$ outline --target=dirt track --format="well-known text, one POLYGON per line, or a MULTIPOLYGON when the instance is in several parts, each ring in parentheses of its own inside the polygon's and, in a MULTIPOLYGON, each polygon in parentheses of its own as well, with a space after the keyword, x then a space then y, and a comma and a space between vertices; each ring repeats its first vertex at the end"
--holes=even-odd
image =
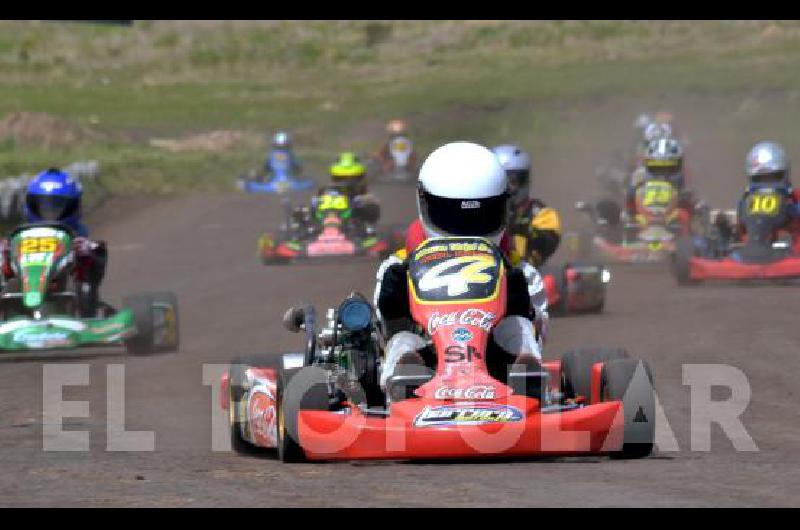
MULTIPOLYGON (((373 263, 265 268, 255 259, 255 240, 262 229, 276 226, 280 213, 276 199, 231 194, 155 200, 114 199, 94 216, 95 236, 109 240, 111 257, 104 294, 114 304, 126 293, 155 288, 175 289, 181 302, 182 352, 139 359, 95 350, 92 357, 68 361, 91 364, 91 386, 65 388, 65 400, 89 400, 91 418, 68 420, 68 429, 91 431, 90 453, 46 452, 42 450, 42 364, 47 361, 0 363, 0 506, 81 505, 96 506, 319 505, 441 506, 640 505, 723 506, 800 504, 800 422, 797 411, 800 329, 796 321, 800 308, 796 287, 706 287, 678 290, 664 268, 615 268, 605 315, 554 320, 547 356, 555 357, 569 347, 595 343, 623 346, 652 363, 658 394, 681 450, 629 463, 596 458, 480 463, 387 463, 282 465, 270 457, 211 452, 211 389, 202 384, 202 363, 224 363, 237 354, 296 349, 300 341, 280 327, 280 317, 287 306, 305 300, 323 308, 355 289, 371 295, 375 267, 373 263), (753 396, 741 420, 760 450, 754 453, 737 452, 719 427, 712 428, 711 452, 690 452, 690 388, 681 384, 683 363, 719 363, 738 367, 749 379, 753 396), (106 364, 126 364, 126 429, 155 431, 155 452, 106 452, 106 364)), ((563 210, 579 197, 574 185, 586 179, 593 163, 572 164, 567 181, 543 178, 542 193, 563 210)), ((386 221, 400 221, 414 214, 413 195, 380 189, 386 221)), ((734 188, 718 181, 701 185, 702 193, 730 200, 734 188)), ((553 157, 542 161, 543 175, 563 173, 553 157)), ((601 147, 594 153, 582 153, 582 160, 599 160, 601 147)), ((723 390, 714 399, 727 399, 723 390)))

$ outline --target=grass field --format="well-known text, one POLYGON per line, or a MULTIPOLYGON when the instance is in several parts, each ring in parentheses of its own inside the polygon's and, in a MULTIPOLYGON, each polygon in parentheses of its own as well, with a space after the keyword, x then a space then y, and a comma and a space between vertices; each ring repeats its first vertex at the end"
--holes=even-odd
MULTIPOLYGON (((764 109, 779 131, 792 131, 795 119, 785 106, 797 111, 800 93, 800 22, 440 21, 430 22, 300 21, 137 21, 132 28, 76 23, 0 21, 0 120, 25 112, 21 132, 0 129, 0 174, 29 171, 91 157, 102 162, 104 181, 114 194, 232 190, 234 175, 261 163, 269 134, 278 126, 294 130, 298 153, 318 175, 339 149, 370 151, 381 141, 383 122, 394 116, 408 117, 422 152, 449 138, 472 138, 490 143, 513 138, 539 150, 578 134, 580 116, 569 118, 571 108, 582 112, 596 104, 627 100, 653 106, 669 99, 669 93, 712 94, 742 102, 741 125, 747 126, 747 100, 777 93, 783 104, 764 109), (181 143, 189 137, 216 131, 234 131, 192 149, 181 143), (55 119, 64 134, 53 139, 39 121, 55 119)), ((629 129, 634 114, 619 117, 629 129)))

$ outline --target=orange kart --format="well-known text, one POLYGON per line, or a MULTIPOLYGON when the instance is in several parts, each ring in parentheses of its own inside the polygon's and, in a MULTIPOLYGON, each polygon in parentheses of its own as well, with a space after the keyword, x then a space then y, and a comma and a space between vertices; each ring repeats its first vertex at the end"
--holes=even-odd
POLYGON ((313 307, 288 311, 285 323, 290 330, 306 332, 304 353, 235 360, 222 380, 222 408, 229 411, 232 445, 240 451, 255 446, 274 448, 282 461, 444 458, 536 455, 605 454, 628 457, 646 456, 653 450, 655 405, 650 372, 646 362, 632 359, 622 350, 590 348, 565 353, 559 361, 499 366, 490 342, 491 332, 506 312, 507 267, 498 248, 487 239, 462 237, 429 239, 410 255, 408 277, 411 312, 421 334, 429 339, 424 365, 401 362, 388 380, 385 392, 377 385, 380 359, 374 310, 364 298, 353 294, 329 314, 326 327, 317 333, 313 307))

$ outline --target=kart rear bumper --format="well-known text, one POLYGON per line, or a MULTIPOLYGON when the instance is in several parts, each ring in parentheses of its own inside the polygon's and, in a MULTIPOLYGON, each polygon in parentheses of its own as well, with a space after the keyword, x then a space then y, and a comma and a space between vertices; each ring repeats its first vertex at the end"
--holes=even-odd
POLYGON ((321 411, 300 411, 298 421, 300 443, 309 459, 318 460, 451 458, 583 454, 600 454, 618 451, 622 446, 624 426, 621 401, 613 401, 558 413, 529 412, 520 421, 512 423, 473 425, 451 425, 440 427, 416 427, 414 418, 397 411, 385 419, 365 416, 360 414, 343 414, 321 411))
POLYGON ((612 243, 601 237, 595 237, 594 244, 602 256, 613 261, 625 263, 643 263, 664 261, 669 254, 674 250, 674 244, 663 243, 658 249, 650 249, 647 244, 639 243, 632 245, 624 245, 612 243))
POLYGON ((381 240, 376 243, 366 248, 356 248, 350 252, 323 252, 312 254, 303 248, 299 249, 290 248, 282 243, 275 246, 269 245, 262 245, 260 253, 262 260, 305 261, 314 261, 347 257, 360 258, 358 257, 371 258, 376 258, 389 249, 389 244, 386 240, 381 240))
POLYGON ((718 260, 695 257, 690 260, 690 278, 694 280, 706 280, 710 279, 729 280, 764 279, 777 279, 800 278, 800 257, 790 257, 766 264, 743 263, 730 258, 718 260))

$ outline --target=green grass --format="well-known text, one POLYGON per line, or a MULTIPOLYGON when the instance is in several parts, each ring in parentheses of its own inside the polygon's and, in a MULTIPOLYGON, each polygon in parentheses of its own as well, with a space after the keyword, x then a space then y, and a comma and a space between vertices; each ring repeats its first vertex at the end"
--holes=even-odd
POLYGON ((393 116, 408 116, 412 123, 424 123, 413 132, 423 151, 453 137, 494 138, 545 134, 558 125, 550 104, 606 97, 639 97, 666 91, 717 91, 731 93, 800 86, 800 22, 774 22, 464 21, 182 22, 139 22, 132 28, 88 24, 8 21, 0 24, 0 118, 14 111, 46 112, 96 132, 92 139, 67 147, 49 149, 7 141, 0 143, 0 175, 86 158, 101 160, 105 182, 114 193, 172 193, 231 189, 235 175, 261 163, 268 133, 281 126, 295 130, 299 154, 319 173, 338 149, 371 150, 380 141, 381 123, 393 116), (217 128, 255 132, 265 139, 262 145, 241 145, 220 153, 198 151, 174 153, 149 145, 150 138, 176 137, 217 128))

